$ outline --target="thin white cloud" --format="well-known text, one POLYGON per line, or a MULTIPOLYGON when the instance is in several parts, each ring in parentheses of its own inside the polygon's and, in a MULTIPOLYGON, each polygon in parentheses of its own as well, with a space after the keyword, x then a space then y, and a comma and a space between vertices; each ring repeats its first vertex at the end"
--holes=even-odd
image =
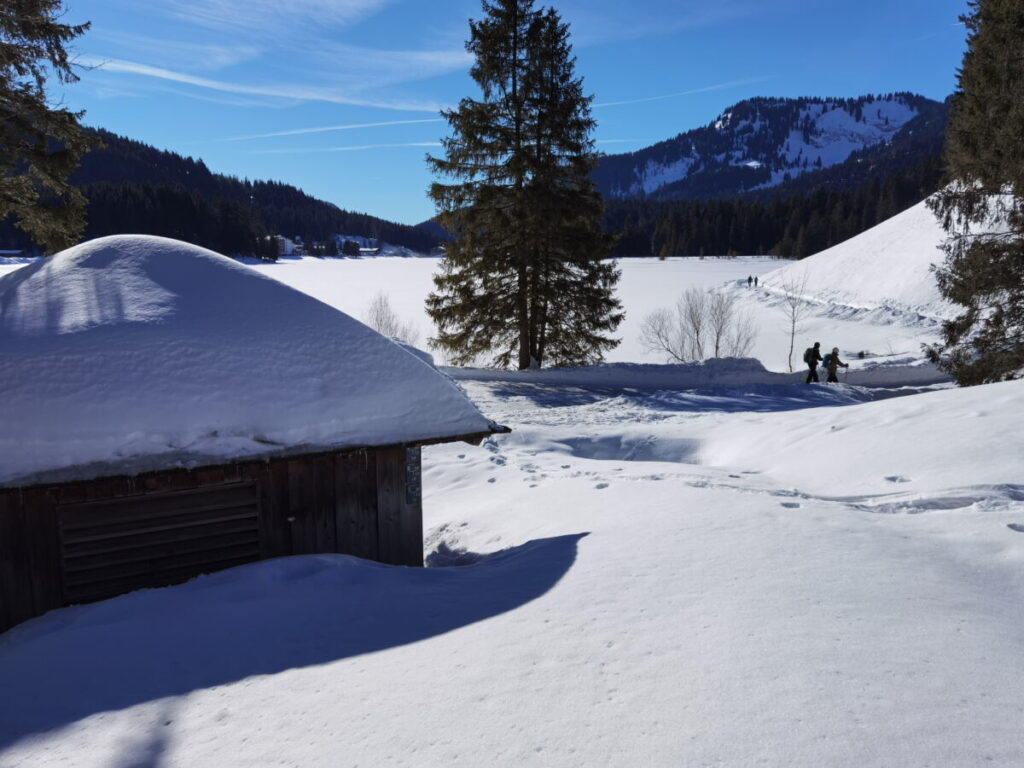
POLYGON ((775 75, 764 76, 730 81, 674 93, 646 97, 593 104, 594 109, 650 102, 681 97, 759 83, 774 79, 775 75))
POLYGON ((328 41, 324 41, 304 53, 302 67, 321 72, 329 72, 337 82, 346 83, 352 87, 379 87, 416 81, 460 71, 467 71, 473 63, 473 57, 461 47, 429 50, 398 50, 376 49, 328 41))
POLYGON ((359 151, 390 148, 429 147, 438 147, 442 146, 441 142, 431 141, 429 142, 412 142, 390 143, 340 146, 330 147, 253 150, 249 154, 312 154, 342 152, 359 151))
MULTIPOLYGON (((736 22, 745 18, 766 13, 767 4, 760 0, 671 0, 659 4, 624 3, 619 0, 562 0, 559 9, 572 26, 574 45, 583 47, 672 34, 689 29, 712 27, 736 22)), ((779 3, 787 4, 793 0, 773 0, 770 12, 777 13, 779 3)))
POLYGON ((424 118, 422 119, 402 120, 338 125, 296 129, 259 134, 241 136, 226 138, 219 141, 238 141, 311 134, 360 129, 415 124, 443 122, 443 118, 424 118))
POLYGON ((107 72, 123 73, 180 83, 216 91, 253 96, 264 96, 305 101, 315 101, 356 106, 381 108, 406 111, 437 112, 441 105, 433 101, 393 100, 368 98, 338 87, 307 85, 299 83, 287 84, 245 84, 212 79, 130 61, 84 56, 80 61, 83 65, 97 67, 107 72))
POLYGON ((100 43, 107 47, 113 47, 118 54, 145 58, 150 65, 184 69, 191 71, 211 71, 225 68, 258 58, 264 51, 256 45, 205 43, 168 39, 108 29, 103 29, 90 34, 89 40, 93 44, 100 43))
POLYGON ((229 30, 236 34, 241 30, 254 31, 265 35, 290 36, 298 32, 351 25, 375 13, 393 1, 391 0, 164 0, 158 6, 169 15, 203 27, 220 30, 229 30))

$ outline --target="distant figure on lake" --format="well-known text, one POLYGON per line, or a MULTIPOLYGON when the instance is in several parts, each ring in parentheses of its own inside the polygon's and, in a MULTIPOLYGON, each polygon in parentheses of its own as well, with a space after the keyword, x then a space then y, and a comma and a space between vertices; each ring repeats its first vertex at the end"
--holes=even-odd
POLYGON ((757 287, 758 285, 758 277, 756 276, 754 276, 753 283, 754 287, 757 287))
POLYGON ((815 342, 813 346, 804 351, 804 362, 808 365, 809 369, 808 375, 806 381, 807 384, 820 382, 817 372, 817 364, 823 359, 820 353, 820 342, 815 342))
POLYGON ((748 288, 752 286, 753 280, 752 276, 748 275, 748 281, 747 279, 748 287, 748 288))

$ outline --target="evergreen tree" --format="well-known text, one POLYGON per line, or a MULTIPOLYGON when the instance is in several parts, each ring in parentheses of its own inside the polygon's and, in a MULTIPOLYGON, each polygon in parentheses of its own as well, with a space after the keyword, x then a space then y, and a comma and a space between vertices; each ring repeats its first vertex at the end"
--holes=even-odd
POLYGON ((589 176, 595 165, 589 97, 583 96, 581 80, 575 77, 568 28, 553 10, 535 10, 532 0, 483 0, 483 19, 471 21, 467 49, 476 59, 470 73, 481 89, 481 99, 463 98, 458 108, 443 113, 454 135, 444 140, 445 158, 427 158, 435 172, 454 180, 452 184, 434 183, 430 189, 442 223, 454 236, 426 306, 439 330, 434 342, 457 363, 468 363, 487 355, 496 366, 578 365, 596 362, 617 343, 610 335, 623 318, 613 292, 619 273, 608 261, 613 241, 599 230, 604 207, 589 176))
POLYGON ((970 33, 947 132, 946 157, 951 184, 938 195, 933 205, 949 235, 945 245, 946 261, 937 272, 938 287, 945 297, 964 308, 960 316, 944 324, 944 343, 929 348, 930 357, 964 386, 1024 376, 1024 141, 1024 7, 1019 0, 971 0, 969 14, 961 18, 970 33))
POLYGON ((59 250, 77 241, 84 226, 85 199, 81 192, 69 184, 68 177, 78 164, 81 156, 94 143, 83 133, 78 121, 82 114, 51 106, 46 90, 46 76, 51 71, 63 84, 78 81, 64 46, 88 29, 89 24, 67 25, 57 22, 63 13, 61 0, 20 0, 0 4, 0 220, 13 216, 18 227, 49 251, 59 250))

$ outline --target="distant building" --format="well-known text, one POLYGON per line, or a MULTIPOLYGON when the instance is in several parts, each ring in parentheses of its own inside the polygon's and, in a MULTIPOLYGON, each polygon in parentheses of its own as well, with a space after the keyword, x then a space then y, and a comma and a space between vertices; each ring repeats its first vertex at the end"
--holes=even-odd
POLYGON ((286 237, 280 235, 276 235, 275 238, 278 248, 278 256, 291 256, 295 255, 297 246, 294 241, 286 237))

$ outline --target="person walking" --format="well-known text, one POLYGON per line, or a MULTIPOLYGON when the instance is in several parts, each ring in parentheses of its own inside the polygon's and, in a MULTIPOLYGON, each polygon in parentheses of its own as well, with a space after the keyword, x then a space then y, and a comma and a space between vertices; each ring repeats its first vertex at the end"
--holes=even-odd
POLYGON ((753 282, 753 280, 752 276, 748 275, 748 281, 747 279, 748 287, 749 288, 750 288, 753 282))
POLYGON ((754 287, 757 287, 758 285, 758 277, 756 276, 754 276, 753 283, 754 287))
POLYGON ((833 348, 828 358, 827 365, 827 376, 826 383, 838 383, 837 372, 837 368, 840 366, 845 368, 849 368, 849 364, 842 362, 839 358, 839 352, 838 348, 833 348))
POLYGON ((823 359, 820 352, 820 342, 815 342, 813 346, 807 349, 804 354, 804 362, 808 365, 809 369, 806 381, 807 384, 820 382, 817 371, 818 363, 823 359))

